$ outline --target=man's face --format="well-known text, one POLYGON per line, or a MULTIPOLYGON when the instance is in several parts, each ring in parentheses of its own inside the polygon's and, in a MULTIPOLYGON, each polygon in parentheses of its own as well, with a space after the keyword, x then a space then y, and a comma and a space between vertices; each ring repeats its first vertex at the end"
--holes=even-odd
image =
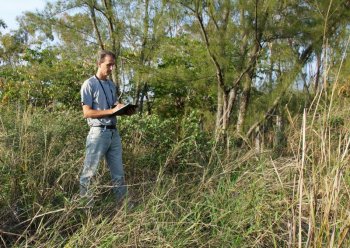
POLYGON ((108 77, 106 76, 110 75, 115 65, 115 61, 114 58, 108 55, 104 58, 104 60, 103 62, 99 64, 99 69, 103 76, 104 76, 108 77))

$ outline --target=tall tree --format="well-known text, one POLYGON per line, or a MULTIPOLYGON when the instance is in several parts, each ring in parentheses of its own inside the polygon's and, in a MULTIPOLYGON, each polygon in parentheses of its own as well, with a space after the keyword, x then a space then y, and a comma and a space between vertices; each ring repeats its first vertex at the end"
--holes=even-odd
POLYGON ((261 48, 261 41, 269 8, 263 6, 259 8, 256 0, 252 3, 255 8, 249 8, 253 1, 242 4, 238 1, 224 0, 226 1, 207 1, 204 3, 201 1, 194 1, 194 3, 187 1, 182 1, 181 4, 192 13, 198 24, 198 30, 201 34, 202 39, 207 48, 208 54, 216 71, 217 83, 217 92, 216 133, 218 138, 222 131, 226 132, 230 122, 230 118, 238 98, 238 94, 242 85, 244 86, 240 97, 240 102, 239 121, 236 128, 240 132, 248 104, 251 86, 254 73, 261 48), (260 21, 258 26, 258 7, 260 21))
MULTIPOLYGON (((232 0, 218 1, 213 0, 209 1, 180 1, 181 5, 190 13, 189 17, 193 17, 192 28, 193 33, 201 34, 201 40, 206 46, 209 57, 216 71, 217 97, 216 126, 217 134, 225 133, 231 121, 232 115, 237 110, 236 126, 235 131, 243 134, 245 118, 249 109, 251 92, 252 88, 257 86, 257 80, 261 86, 266 82, 259 78, 264 78, 266 73, 275 76, 270 76, 269 84, 275 92, 282 89, 281 94, 287 90, 289 86, 299 80, 298 74, 302 72, 305 64, 309 62, 314 51, 319 48, 324 36, 330 37, 341 23, 339 16, 347 17, 346 12, 341 7, 346 1, 336 1, 332 3, 325 1, 305 1, 297 0, 280 2, 255 0, 249 1, 238 1, 232 0), (286 62, 280 63, 274 58, 280 51, 270 53, 274 43, 290 51, 288 58, 282 58, 286 62), (294 74, 288 84, 283 81, 287 72, 294 74), (298 63, 299 71, 295 72, 295 63, 298 63), (260 70, 261 65, 266 71, 260 70), (264 65, 270 62, 270 66, 264 65), (282 87, 278 87, 280 83, 282 87), (276 64, 277 68, 272 63, 276 64)), ((277 94, 276 98, 283 98, 277 94)))

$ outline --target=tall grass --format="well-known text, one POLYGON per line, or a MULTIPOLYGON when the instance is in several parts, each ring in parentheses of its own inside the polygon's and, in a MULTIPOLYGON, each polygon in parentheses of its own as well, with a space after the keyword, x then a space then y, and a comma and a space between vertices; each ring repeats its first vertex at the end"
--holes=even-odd
POLYGON ((288 131, 288 156, 274 159, 271 150, 258 153, 254 150, 237 151, 233 146, 229 156, 211 148, 210 134, 202 133, 195 114, 182 120, 175 119, 163 121, 155 116, 140 118, 136 117, 120 120, 120 131, 123 138, 125 168, 129 187, 129 198, 137 204, 132 210, 125 207, 117 209, 110 194, 108 170, 102 164, 97 177, 97 202, 91 210, 82 209, 77 201, 78 177, 82 165, 87 128, 80 112, 70 111, 57 113, 34 109, 16 110, 1 108, 0 131, 0 168, 1 198, 0 206, 1 222, 0 227, 1 245, 5 247, 309 247, 348 247, 350 243, 348 235, 350 220, 348 208, 349 202, 349 161, 348 150, 350 141, 348 116, 344 108, 334 102, 331 112, 328 105, 320 103, 291 120, 288 131))

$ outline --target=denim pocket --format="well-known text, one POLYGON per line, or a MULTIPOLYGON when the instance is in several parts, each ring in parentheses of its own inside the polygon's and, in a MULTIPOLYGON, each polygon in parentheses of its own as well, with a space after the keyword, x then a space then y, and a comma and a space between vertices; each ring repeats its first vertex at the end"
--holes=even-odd
POLYGON ((91 138, 94 138, 92 139, 102 137, 105 135, 106 135, 106 130, 102 128, 91 128, 88 135, 90 139, 91 138))

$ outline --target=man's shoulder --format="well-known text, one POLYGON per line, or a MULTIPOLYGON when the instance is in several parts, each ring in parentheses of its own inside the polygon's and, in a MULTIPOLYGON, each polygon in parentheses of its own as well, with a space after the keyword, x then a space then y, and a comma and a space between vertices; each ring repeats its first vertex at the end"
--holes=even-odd
POLYGON ((93 76, 87 79, 83 82, 82 87, 93 87, 96 83, 96 78, 93 76))
POLYGON ((97 80, 95 76, 91 76, 91 77, 85 80, 84 83, 86 83, 93 84, 97 82, 97 80))

